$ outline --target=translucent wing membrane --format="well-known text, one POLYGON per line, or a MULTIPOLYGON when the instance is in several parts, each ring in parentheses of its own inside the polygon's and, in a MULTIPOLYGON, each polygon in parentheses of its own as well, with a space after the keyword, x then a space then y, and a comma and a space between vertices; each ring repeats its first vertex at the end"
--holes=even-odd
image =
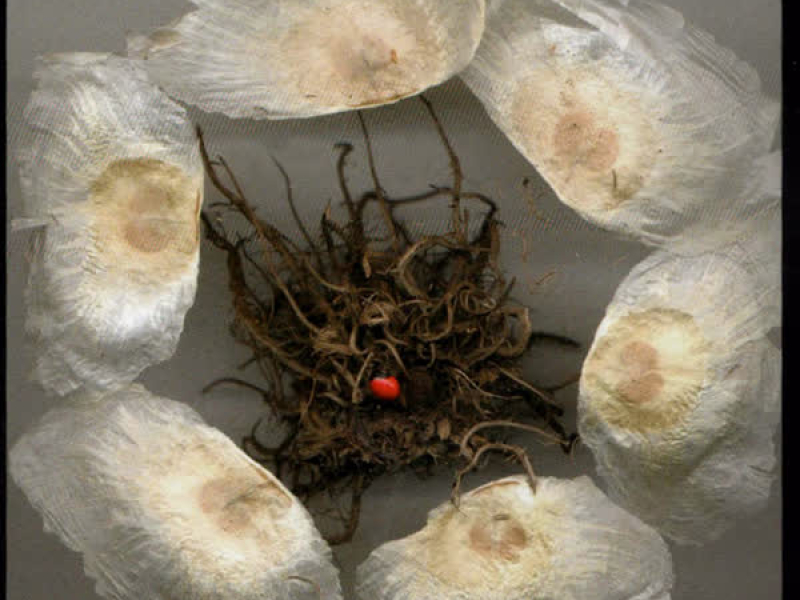
POLYGON ((220 432, 206 425, 189 406, 151 395, 142 386, 134 385, 117 391, 74 395, 49 413, 15 445, 10 454, 10 472, 36 509, 43 515, 46 529, 56 533, 68 547, 83 554, 86 573, 97 580, 97 593, 116 600, 210 600, 217 599, 332 600, 341 598, 337 571, 331 562, 331 554, 301 503, 268 472, 252 461, 220 432))
POLYGON ((763 211, 758 217, 751 220, 748 227, 742 230, 737 241, 725 247, 721 251, 726 253, 730 259, 738 262, 741 267, 747 271, 757 295, 759 296, 765 322, 772 327, 782 327, 782 211, 779 205, 768 211, 763 211))
POLYGON ((765 507, 774 477, 775 453, 772 439, 779 419, 780 353, 765 335, 779 322, 778 279, 764 273, 758 261, 747 263, 740 259, 759 245, 751 240, 744 245, 697 257, 684 258, 658 252, 636 267, 620 286, 600 326, 582 370, 579 404, 579 430, 583 441, 591 448, 612 499, 680 543, 703 543, 716 538, 744 516, 765 507))
POLYGON ((34 234, 35 246, 27 291, 27 328, 36 345, 34 377, 49 390, 63 395, 81 386, 104 388, 133 380, 146 366, 168 359, 175 350, 185 315, 194 300, 199 254, 198 218, 203 196, 203 172, 192 129, 184 111, 156 88, 137 64, 109 54, 56 54, 40 60, 35 74, 37 86, 24 113, 27 129, 19 155, 25 214, 20 219, 22 226, 42 226, 34 234))
POLYGON ((666 545, 656 531, 611 503, 586 476, 571 480, 539 478, 535 494, 526 478, 512 477, 483 486, 462 497, 459 508, 448 502, 430 513, 426 527, 407 538, 390 542, 376 549, 358 569, 358 592, 361 600, 397 600, 411 598, 418 600, 519 600, 561 598, 592 598, 596 600, 667 600, 673 583, 671 559, 666 545))
POLYGON ((432 0, 194 0, 199 9, 147 36, 133 36, 128 43, 129 55, 144 59, 146 68, 170 95, 211 112, 220 112, 232 117, 265 118, 306 117, 390 103, 421 92, 448 79, 466 66, 473 56, 484 27, 485 0, 456 0, 444 2, 432 0))
POLYGON ((683 253, 700 252, 732 241, 752 216, 777 204, 770 170, 759 160, 770 150, 779 114, 778 105, 764 96, 757 73, 705 33, 684 22, 679 13, 655 3, 633 0, 626 6, 613 2, 559 2, 574 13, 545 0, 498 0, 490 5, 485 33, 474 60, 461 76, 483 103, 492 119, 555 190, 559 198, 586 218, 606 228, 622 232, 653 245, 668 245, 683 253))

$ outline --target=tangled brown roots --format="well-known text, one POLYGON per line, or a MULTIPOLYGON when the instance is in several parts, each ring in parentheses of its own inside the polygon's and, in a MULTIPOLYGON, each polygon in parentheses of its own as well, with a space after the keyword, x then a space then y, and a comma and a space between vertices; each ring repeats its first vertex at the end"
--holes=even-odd
POLYGON ((368 131, 360 114, 374 189, 355 199, 348 188, 344 168, 353 146, 338 144, 338 178, 349 221, 334 222, 328 209, 322 214, 316 239, 297 215, 288 176, 279 164, 287 185, 288 204, 304 237, 302 248, 256 214, 224 159, 210 160, 199 129, 201 152, 211 181, 228 202, 212 210, 230 210, 246 220, 253 233, 244 239, 226 233, 221 219, 202 214, 209 241, 226 252, 235 312, 234 334, 252 349, 252 358, 269 381, 265 390, 231 377, 213 383, 238 383, 258 390, 289 431, 278 447, 267 447, 258 438, 255 426, 244 447, 255 459, 273 464, 276 473, 305 501, 322 492, 351 490, 352 501, 342 534, 330 537, 332 544, 349 540, 357 527, 361 494, 376 477, 408 466, 422 474, 438 463, 454 464, 461 458, 467 461, 456 482, 489 450, 503 451, 520 460, 534 477, 522 448, 502 442, 498 436, 507 427, 534 431, 569 451, 576 437, 567 435, 559 421, 563 413, 550 392, 527 383, 519 371, 519 360, 534 341, 546 337, 571 346, 572 340, 533 331, 528 309, 510 300, 513 281, 507 282, 499 265, 500 231, 496 203, 481 194, 463 192, 461 166, 428 100, 422 97, 450 158, 453 180, 451 187, 438 187, 416 197, 392 199, 382 189, 375 168, 368 131), (447 233, 413 239, 394 212, 399 206, 449 199, 452 225, 447 233), (382 400, 370 393, 369 381, 388 374, 400 380, 400 397, 382 400), (367 233, 364 209, 375 202, 386 236, 380 239, 367 233), (465 202, 486 207, 479 227, 470 235, 469 212, 461 207, 465 202), (223 183, 218 169, 231 181, 223 183))

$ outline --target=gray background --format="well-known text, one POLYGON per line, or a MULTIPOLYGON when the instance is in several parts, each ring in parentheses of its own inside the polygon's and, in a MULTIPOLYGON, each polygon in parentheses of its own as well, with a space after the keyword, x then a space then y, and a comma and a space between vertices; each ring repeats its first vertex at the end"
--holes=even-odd
MULTIPOLYGON (((587 346, 617 284, 647 250, 589 226, 556 200, 527 163, 497 131, 463 85, 454 80, 429 93, 464 164, 468 186, 499 199, 507 224, 503 260, 518 279, 517 298, 531 306, 537 327, 574 337, 587 346), (547 221, 536 220, 519 186, 525 176, 533 179, 538 211, 547 221), (556 273, 543 283, 537 281, 552 270, 556 273)), ((266 217, 286 228, 282 183, 268 156, 275 154, 291 172, 302 214, 317 218, 319 207, 329 200, 337 201, 332 144, 347 139, 357 143, 350 174, 355 189, 366 187, 364 155, 354 115, 339 115, 303 121, 267 122, 232 121, 192 111, 192 118, 204 126, 213 151, 225 155, 266 217)), ((145 31, 181 15, 190 5, 182 0, 12 0, 8 1, 8 132, 12 148, 19 138, 21 113, 31 91, 34 59, 38 54, 66 51, 123 51, 126 33, 145 31)), ((230 308, 223 257, 207 244, 203 246, 197 301, 187 316, 185 332, 173 360, 146 370, 141 380, 153 392, 190 403, 211 423, 238 440, 262 412, 258 397, 228 388, 203 397, 198 390, 216 377, 230 375, 247 354, 228 335, 230 308)), ((776 484, 768 510, 743 522, 718 542, 701 548, 672 547, 678 581, 672 597, 678 600, 778 598, 780 594, 780 484, 776 484)), ((92 581, 83 575, 80 557, 64 548, 53 535, 43 533, 40 519, 11 481, 8 486, 8 597, 15 600, 96 599, 92 581)), ((447 160, 417 100, 367 112, 384 186, 393 194, 420 191, 428 184, 447 182, 447 160)), ((348 599, 354 569, 378 543, 409 534, 423 525, 427 511, 447 499, 451 477, 445 472, 425 482, 407 474, 378 481, 366 494, 361 525, 353 543, 335 549, 348 599)), ((692 21, 713 33, 718 41, 758 68, 768 92, 777 98, 780 91, 780 0, 668 0, 692 21)), ((25 278, 25 234, 8 234, 8 435, 11 444, 55 402, 25 380, 32 358, 24 342, 22 294, 25 278)), ((579 370, 584 353, 541 347, 532 354, 528 362, 529 377, 545 386, 579 370)), ((543 475, 566 476, 595 472, 591 456, 584 447, 570 460, 556 449, 530 443, 535 468, 543 475)), ((19 186, 15 164, 7 162, 9 215, 18 214, 19 186)), ((468 487, 513 470, 495 465, 467 480, 468 487)), ((408 217, 412 225, 437 225, 437 214, 417 211, 408 217)), ((573 415, 575 398, 574 386, 559 396, 573 415)), ((214 201, 218 195, 208 186, 207 201, 214 201)), ((253 372, 241 376, 259 382, 253 372)))

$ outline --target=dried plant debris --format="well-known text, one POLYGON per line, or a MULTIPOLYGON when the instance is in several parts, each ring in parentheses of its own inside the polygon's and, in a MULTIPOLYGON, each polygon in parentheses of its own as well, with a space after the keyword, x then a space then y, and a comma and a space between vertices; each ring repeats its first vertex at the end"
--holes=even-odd
POLYGON ((417 197, 390 199, 378 181, 366 126, 364 131, 374 189, 354 199, 345 178, 346 160, 353 147, 339 146, 338 175, 349 221, 336 223, 327 209, 322 215, 316 237, 298 220, 306 242, 300 248, 256 213, 222 157, 213 163, 200 143, 211 180, 228 201, 221 209, 242 217, 253 232, 245 239, 224 231, 232 219, 203 213, 208 239, 226 252, 235 310, 234 329, 239 340, 249 346, 269 385, 262 393, 271 408, 288 429, 288 436, 276 447, 266 447, 255 430, 244 442, 253 456, 273 464, 278 473, 302 499, 349 490, 352 494, 351 513, 341 534, 331 536, 332 543, 349 540, 356 527, 362 491, 378 476, 408 467, 423 474, 438 463, 453 464, 462 456, 472 458, 474 449, 494 450, 524 459, 521 449, 500 439, 504 431, 527 429, 569 451, 576 436, 566 433, 559 420, 563 412, 548 390, 539 389, 524 379, 518 362, 532 343, 547 338, 567 346, 577 346, 573 341, 534 330, 528 309, 510 299, 513 283, 506 280, 499 262, 500 225, 494 201, 480 194, 462 191, 461 167, 428 101, 423 98, 450 156, 454 180, 450 187, 437 187, 417 197), (395 212, 398 208, 426 202, 450 202, 451 230, 413 240, 395 212), (381 232, 365 222, 368 207, 377 206, 381 232), (470 212, 461 206, 485 210, 480 222, 469 225, 470 212))
POLYGON ((18 150, 25 212, 14 224, 34 228, 31 273, 26 294, 26 327, 36 345, 34 378, 49 391, 62 395, 80 387, 105 388, 132 381, 145 368, 172 356, 183 327, 184 315, 194 301, 199 255, 199 216, 203 193, 203 171, 193 130, 183 109, 160 92, 136 63, 106 54, 57 54, 40 59, 35 75, 38 84, 25 110, 24 146, 18 150))
POLYGON ((357 591, 361 600, 397 600, 409 598, 421 600, 518 600, 559 598, 605 600, 669 600, 673 579, 671 558, 666 544, 656 531, 615 505, 586 477, 569 480, 539 478, 534 491, 526 477, 512 477, 494 481, 464 495, 458 507, 446 503, 432 511, 424 528, 411 536, 385 544, 374 551, 358 569, 357 591))
POLYGON ((262 599, 267 589, 275 600, 333 600, 341 598, 337 571, 331 562, 331 551, 321 538, 305 508, 272 474, 255 463, 222 433, 210 427, 187 405, 154 396, 137 384, 113 392, 75 393, 48 414, 14 446, 10 453, 10 474, 44 518, 46 530, 56 533, 69 548, 83 554, 86 573, 97 580, 97 593, 113 600, 262 599))
POLYGON ((765 507, 774 478, 775 454, 773 439, 779 418, 781 357, 766 335, 774 325, 774 293, 738 260, 735 251, 685 258, 658 252, 636 267, 620 286, 598 330, 584 366, 580 383, 579 428, 582 440, 590 447, 613 500, 679 543, 703 543, 717 538, 742 518, 765 507))
POLYGON ((547 0, 497 0, 488 6, 486 31, 474 60, 461 76, 481 101, 492 119, 554 189, 560 200, 594 223, 626 234, 651 245, 666 246, 685 254, 703 252, 738 238, 743 223, 778 204, 773 172, 764 162, 772 144, 779 115, 779 104, 763 95, 758 74, 707 34, 685 22, 675 10, 647 0, 614 1, 568 0, 558 1, 572 13, 547 0))
POLYGON ((473 56, 484 28, 485 0, 370 0, 192 0, 200 8, 147 36, 135 36, 128 41, 129 55, 146 60, 145 67, 170 95, 211 112, 220 112, 229 116, 262 119, 305 117, 391 103, 419 93, 446 80, 465 67, 473 56))

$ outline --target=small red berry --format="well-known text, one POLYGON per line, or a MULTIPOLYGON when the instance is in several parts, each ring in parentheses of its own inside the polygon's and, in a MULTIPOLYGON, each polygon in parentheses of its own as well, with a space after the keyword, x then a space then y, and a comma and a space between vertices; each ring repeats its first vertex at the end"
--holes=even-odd
POLYGON ((370 390, 374 396, 382 400, 396 400, 400 395, 400 385, 397 379, 393 375, 388 377, 377 377, 372 379, 369 383, 370 390))

